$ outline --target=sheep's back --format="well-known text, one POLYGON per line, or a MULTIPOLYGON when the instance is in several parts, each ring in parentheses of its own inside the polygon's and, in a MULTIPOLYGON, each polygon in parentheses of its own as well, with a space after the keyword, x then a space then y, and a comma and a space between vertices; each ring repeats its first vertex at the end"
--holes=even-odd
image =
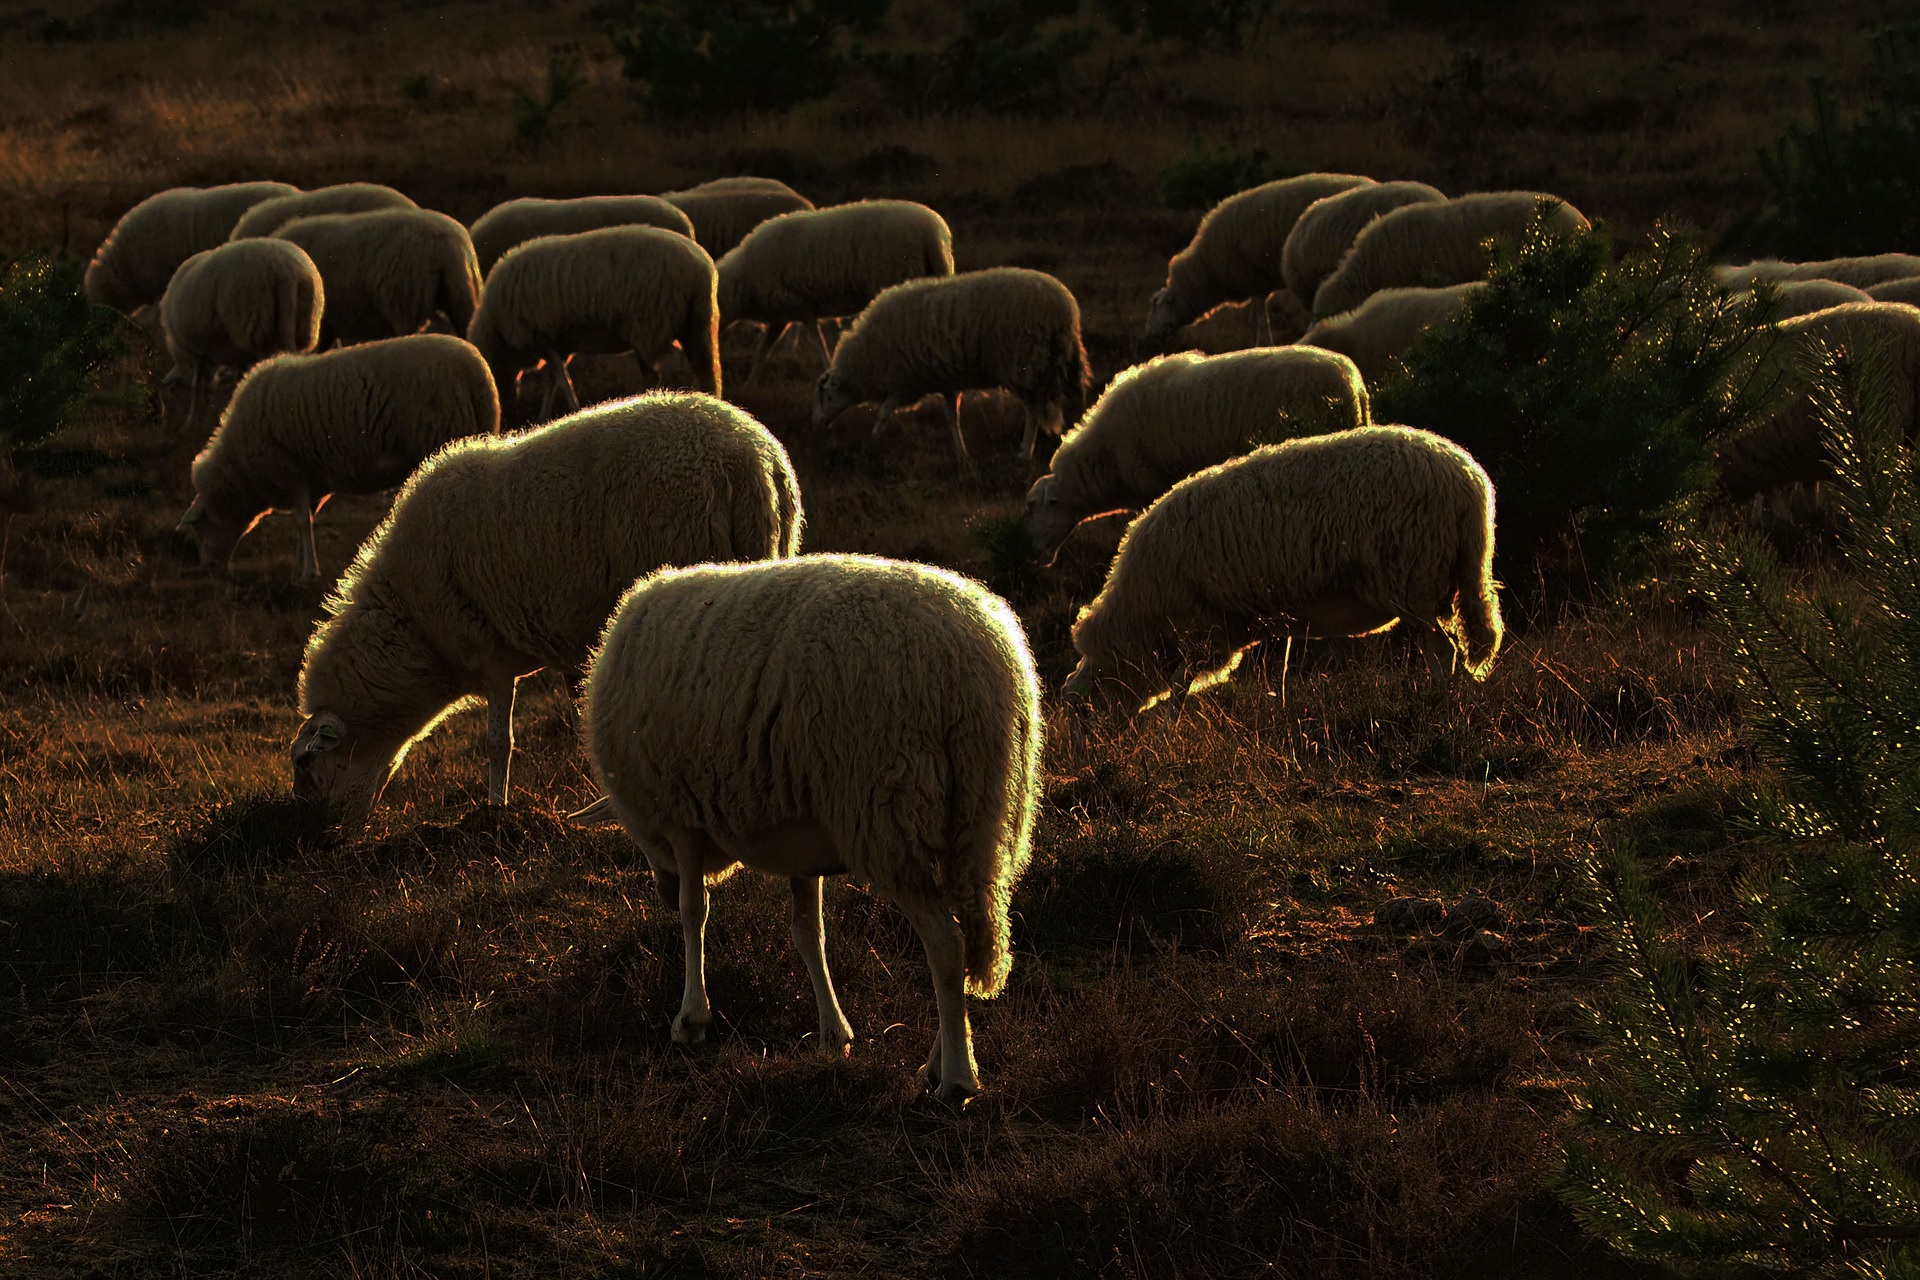
POLYGON ((1261 185, 1227 198, 1206 214, 1196 231, 1189 249, 1200 257, 1213 276, 1241 296, 1257 297, 1281 286, 1284 281, 1282 260, 1285 242, 1299 216, 1318 199, 1373 182, 1369 178, 1350 174, 1312 173, 1261 185))
POLYGON ((473 223, 469 232, 483 276, 512 247, 538 236, 575 233, 622 225, 649 225, 693 238, 695 229, 685 213, 661 197, 642 195, 612 195, 559 199, 526 197, 508 201, 488 211, 473 223))
POLYGON ((91 301, 129 311, 158 301, 181 262, 197 253, 224 243, 236 222, 255 204, 282 195, 296 193, 298 188, 280 182, 250 182, 203 188, 172 188, 147 197, 122 216, 99 247, 86 272, 84 287, 91 301))
POLYGON ((296 193, 260 202, 246 211, 233 226, 229 239, 237 240, 267 236, 293 219, 324 214, 369 212, 380 209, 418 207, 413 200, 391 187, 369 183, 345 183, 296 193))
POLYGON ((1445 195, 1427 184, 1409 181, 1363 184, 1320 198, 1303 210, 1286 236, 1282 252, 1282 274, 1287 287, 1304 304, 1310 304, 1319 285, 1331 274, 1351 243, 1372 220, 1402 206, 1418 203, 1444 203, 1445 195))

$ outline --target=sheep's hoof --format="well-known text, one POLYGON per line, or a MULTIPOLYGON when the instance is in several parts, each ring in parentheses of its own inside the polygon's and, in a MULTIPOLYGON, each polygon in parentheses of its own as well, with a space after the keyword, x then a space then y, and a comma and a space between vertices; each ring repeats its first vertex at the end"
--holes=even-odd
POLYGON ((966 1106, 980 1091, 977 1085, 970 1088, 960 1082, 942 1081, 932 1064, 924 1064, 917 1070, 916 1078, 921 1087, 943 1103, 956 1106, 966 1106))
POLYGON ((676 1017, 672 1025, 672 1038, 674 1042, 684 1044, 697 1044, 705 1041, 710 1023, 705 1021, 695 1022, 682 1015, 676 1017))

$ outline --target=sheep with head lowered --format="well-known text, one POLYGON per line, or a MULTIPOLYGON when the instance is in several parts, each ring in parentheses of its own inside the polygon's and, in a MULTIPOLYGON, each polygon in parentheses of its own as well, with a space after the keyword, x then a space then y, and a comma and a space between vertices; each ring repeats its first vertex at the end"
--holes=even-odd
POLYGON ((362 824, 406 752, 448 714, 478 695, 488 706, 489 801, 503 804, 508 794, 514 690, 518 678, 548 665, 578 673, 622 594, 634 580, 663 566, 792 556, 798 549, 802 523, 799 489, 785 450, 756 420, 726 403, 700 394, 654 393, 601 405, 530 431, 460 440, 435 454, 411 477, 384 521, 358 552, 306 649, 299 685, 300 728, 291 749, 295 791, 347 825, 362 824))
POLYGON ((327 305, 322 320, 321 345, 350 344, 418 332, 443 315, 456 333, 464 334, 471 323, 480 290, 480 275, 474 251, 464 226, 442 213, 414 208, 302 217, 280 226, 271 237, 300 246, 314 262, 325 282, 327 305))
POLYGON ((1533 191, 1471 193, 1443 203, 1416 203, 1393 210, 1365 226, 1333 273, 1321 284, 1311 304, 1314 316, 1325 317, 1352 310, 1379 290, 1396 287, 1450 285, 1484 278, 1493 258, 1488 240, 1502 236, 1519 239, 1545 205, 1548 229, 1585 229, 1590 225, 1584 215, 1560 198, 1533 191))
POLYGON ((1304 307, 1310 304, 1321 283, 1333 272, 1357 236, 1370 222, 1397 208, 1417 203, 1444 203, 1448 197, 1434 187, 1413 180, 1370 183, 1325 196, 1308 206, 1294 223, 1283 246, 1281 264, 1285 285, 1304 307))
POLYGON ((940 1025, 921 1079, 945 1099, 962 1100, 980 1089, 964 997, 997 995, 1010 967, 1009 896, 1029 857, 1041 778, 1041 723, 1034 665, 1019 622, 1004 600, 965 578, 928 565, 835 554, 757 564, 665 570, 635 584, 610 622, 587 681, 588 749, 605 798, 576 817, 616 817, 642 849, 682 919, 686 957, 684 997, 672 1027, 675 1041, 698 1042, 712 1021, 702 969, 709 888, 742 866, 791 879, 793 939, 815 988, 820 1045, 844 1054, 854 1036, 834 993, 824 954, 821 876, 850 873, 902 911, 922 939, 932 971, 940 1025))
MULTIPOLYGON (((1875 297, 1866 291, 1840 282, 1822 279, 1771 280, 1777 302, 1774 320, 1783 320, 1850 303, 1876 301, 1875 297)), ((1735 292, 1752 292, 1750 287, 1735 292)))
POLYGON ((715 179, 686 190, 663 193, 661 198, 680 209, 692 222, 696 240, 716 259, 728 252, 764 220, 786 213, 814 208, 812 202, 779 180, 759 177, 735 176, 715 179))
POLYGON ((122 216, 96 251, 84 275, 83 290, 90 301, 131 315, 158 302, 179 265, 192 255, 225 243, 235 223, 248 209, 267 199, 297 192, 298 188, 285 183, 264 181, 229 184, 207 188, 185 187, 166 189, 139 202, 122 216))
POLYGON ((1426 329, 1453 317, 1473 293, 1485 287, 1483 282, 1475 281, 1443 288, 1394 288, 1378 291, 1354 310, 1315 321, 1298 344, 1338 352, 1351 358, 1368 384, 1377 383, 1395 357, 1408 350, 1426 329))
POLYGON ((1868 286, 1864 291, 1870 301, 1901 303, 1920 306, 1920 277, 1906 277, 1868 286))
POLYGON ((1108 703, 1120 698, 1129 712, 1169 696, 1177 712, 1189 690, 1218 682, 1232 672, 1244 650, 1266 638, 1370 634, 1400 623, 1445 635, 1473 678, 1485 678, 1501 643, 1502 625, 1492 575, 1495 495, 1484 471, 1463 449, 1432 433, 1401 426, 1372 426, 1268 446, 1186 478, 1129 526, 1100 595, 1080 612, 1071 634, 1081 658, 1064 691, 1108 703))
POLYGON ((1749 287, 1758 278, 1778 281, 1829 280, 1863 289, 1892 281, 1920 277, 1920 256, 1899 252, 1804 262, 1788 262, 1777 259, 1761 259, 1737 266, 1727 265, 1716 266, 1713 271, 1716 281, 1728 289, 1749 287))
POLYGON ((418 207, 413 200, 395 189, 380 184, 356 182, 340 184, 302 191, 260 202, 252 207, 236 222, 228 238, 234 240, 270 236, 287 223, 299 218, 329 214, 370 212, 375 210, 418 207))
POLYGON ((298 246, 275 240, 224 243, 191 256, 177 268, 159 304, 161 328, 173 365, 163 381, 170 385, 185 381, 189 389, 185 423, 193 422, 201 388, 215 369, 223 367, 243 371, 259 360, 281 352, 311 351, 317 344, 325 301, 324 285, 316 266, 298 246))
POLYGON ((1318 199, 1373 182, 1367 177, 1347 174, 1313 173, 1263 184, 1229 197, 1204 215, 1190 243, 1170 260, 1165 285, 1152 296, 1143 339, 1150 346, 1160 348, 1183 326, 1226 302, 1253 300, 1256 308, 1256 332, 1263 343, 1272 337, 1266 299, 1286 288, 1282 261, 1285 242, 1299 216, 1318 199))
POLYGON ((522 197, 498 205, 470 224, 470 236, 483 278, 500 258, 513 247, 540 236, 575 233, 622 225, 650 225, 694 239, 693 224, 681 210, 660 197, 644 195, 610 195, 559 199, 522 197))
POLYGON ((511 402, 523 370, 545 366, 550 379, 539 412, 544 421, 558 391, 570 410, 580 405, 566 366, 575 353, 610 354, 631 351, 645 379, 655 380, 654 362, 677 342, 685 354, 700 391, 721 395, 717 277, 711 257, 696 242, 660 228, 626 225, 526 241, 503 256, 487 276, 467 337, 489 362, 504 402, 511 402))
POLYGON ((880 399, 883 405, 874 429, 878 433, 896 408, 939 393, 947 406, 955 453, 964 461, 968 455, 960 424, 960 402, 964 391, 1003 386, 1021 400, 1026 412, 1021 456, 1031 458, 1040 427, 1058 434, 1065 413, 1078 414, 1091 376, 1081 335, 1079 306, 1067 287, 1051 275, 1023 268, 1003 267, 897 284, 881 292, 842 337, 829 368, 816 383, 813 414, 815 428, 826 426, 853 404, 880 399))
POLYGON ((1342 355, 1309 348, 1277 347, 1206 356, 1189 353, 1159 357, 1120 373, 1054 452, 1049 473, 1035 482, 1027 495, 1023 526, 1042 555, 1054 553, 1078 523, 1110 512, 1143 508, 1190 474, 1262 446, 1300 435, 1359 427, 1371 421, 1368 393, 1353 362, 1342 355))
POLYGON ((238 541, 273 509, 289 509, 303 521, 296 575, 301 582, 319 577, 312 518, 332 494, 373 494, 399 485, 436 450, 459 438, 498 433, 499 404, 492 376, 476 350, 458 337, 422 334, 371 342, 314 355, 285 354, 259 363, 239 382, 215 432, 191 467, 195 497, 179 526, 194 533, 203 567, 225 567, 238 541))
POLYGON ((716 262, 722 325, 741 320, 762 323, 766 329, 750 363, 746 383, 752 385, 773 345, 794 325, 807 325, 817 338, 824 363, 831 364, 832 356, 820 321, 858 314, 885 288, 912 279, 952 276, 954 267, 951 233, 943 217, 925 205, 905 200, 869 200, 783 214, 764 221, 716 262))

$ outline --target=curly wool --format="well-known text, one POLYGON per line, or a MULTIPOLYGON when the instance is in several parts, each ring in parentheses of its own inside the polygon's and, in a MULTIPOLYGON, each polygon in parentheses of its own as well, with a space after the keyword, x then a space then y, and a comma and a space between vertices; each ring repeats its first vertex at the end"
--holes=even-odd
POLYGON ((1376 292, 1354 310, 1317 321, 1300 340, 1301 344, 1344 354, 1352 360, 1367 383, 1376 383, 1385 373, 1391 361, 1411 347, 1425 330, 1454 316, 1474 292, 1484 287, 1484 282, 1475 281, 1443 288, 1392 288, 1376 292))
POLYGON ((695 239, 694 227, 686 214, 661 197, 642 195, 608 195, 568 199, 518 198, 498 205, 471 224, 470 234, 482 277, 509 250, 526 241, 546 235, 572 234, 611 226, 628 225, 650 225, 695 239))
POLYGON ((1280 262, 1285 285, 1305 305, 1310 303, 1321 283, 1333 272, 1359 233, 1373 220, 1397 208, 1416 203, 1444 203, 1448 197, 1434 187, 1412 180, 1361 185, 1317 200, 1298 216, 1285 241, 1280 262))
POLYGON ((97 250, 86 271, 82 288, 90 301, 130 314, 158 302, 180 264, 195 254, 225 243, 235 223, 247 210, 265 200, 299 191, 297 187, 277 182, 247 182, 205 188, 181 187, 158 192, 137 203, 120 218, 97 250))
POLYGON ((258 360, 281 351, 311 351, 317 343, 325 301, 325 289, 316 266, 298 246, 275 240, 227 243, 193 255, 178 267, 159 304, 164 339, 177 370, 192 370, 208 366, 248 367, 258 360))
POLYGON ((480 290, 480 272, 466 228, 448 216, 428 210, 401 208, 300 217, 279 227, 271 237, 299 245, 316 264, 326 285, 327 306, 322 320, 321 344, 362 342, 420 332, 439 314, 444 314, 457 333, 464 334, 471 323, 480 290))
POLYGON ((1372 426, 1270 446, 1186 478, 1131 524, 1099 596, 1080 612, 1071 636, 1083 659, 1068 687, 1082 689, 1117 683, 1145 703, 1228 673, 1242 650, 1261 640, 1286 635, 1359 635, 1383 629, 1398 621, 1447 634, 1474 678, 1484 678, 1500 646, 1502 627, 1492 575, 1494 500, 1490 480, 1466 451, 1432 433, 1400 426, 1372 426))
POLYGON ((952 276, 954 269, 951 233, 943 217, 926 205, 904 200, 873 200, 783 214, 761 223, 716 262, 722 323, 744 320, 775 324, 856 315, 888 286, 914 279, 952 276))
POLYGON ((850 872, 890 901, 933 905, 961 922, 968 992, 985 997, 1000 992, 1012 961, 1008 917, 1011 888, 1028 862, 1041 778, 1040 693, 1021 625, 1005 601, 965 578, 930 566, 835 554, 765 564, 666 570, 633 586, 608 627, 587 687, 587 744, 604 791, 632 837, 670 863, 664 827, 705 830, 725 849, 751 845, 755 836, 794 822, 819 822, 850 872))
POLYGON ((712 180, 686 190, 663 193, 660 198, 680 209, 692 222, 697 242, 717 259, 729 251, 762 222, 784 213, 815 208, 812 202, 777 179, 737 176, 712 180))
POLYGON ((416 208, 414 200, 393 188, 374 183, 344 183, 287 195, 260 202, 248 210, 233 227, 228 239, 237 240, 270 236, 293 219, 319 215, 370 212, 381 209, 416 208))

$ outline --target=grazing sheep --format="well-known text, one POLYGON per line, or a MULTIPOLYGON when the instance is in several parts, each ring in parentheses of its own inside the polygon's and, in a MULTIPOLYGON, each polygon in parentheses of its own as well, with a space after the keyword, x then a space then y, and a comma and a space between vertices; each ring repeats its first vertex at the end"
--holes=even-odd
POLYGON ((228 239, 237 240, 270 236, 293 219, 324 214, 360 213, 384 209, 417 207, 413 200, 391 187, 369 183, 345 183, 296 193, 261 202, 248 210, 233 227, 228 239))
POLYGON ((955 451, 963 461, 968 453, 960 425, 960 400, 965 390, 1004 386, 1022 401, 1026 412, 1021 456, 1031 458, 1039 426, 1058 434, 1064 412, 1078 413, 1090 375, 1081 336, 1079 306, 1070 291, 1053 276, 1027 269, 1006 267, 897 284, 879 294, 840 341, 831 366, 816 383, 813 417, 814 426, 823 428, 856 402, 882 400, 876 435, 896 408, 933 393, 951 397, 949 416, 955 451))
POLYGON ((1331 275, 1359 233, 1373 220, 1397 208, 1416 203, 1444 203, 1447 197, 1436 188, 1412 180, 1361 185, 1317 200, 1300 215, 1287 236, 1280 259, 1286 288, 1307 306, 1322 282, 1331 275))
POLYGON ((792 878, 792 935, 815 989, 820 1044, 845 1053, 853 1037, 825 964, 820 877, 848 872, 900 909, 922 939, 933 974, 939 1029, 920 1078, 944 1099, 961 1100, 980 1090, 964 997, 997 995, 1011 965, 1008 899, 1027 862, 1041 781, 1041 727, 1035 670, 1020 624, 1005 601, 965 578, 930 566, 843 555, 664 571, 637 583, 622 602, 595 657, 587 688, 588 749, 606 799, 578 816, 617 815, 682 915, 686 959, 684 997, 672 1027, 675 1041, 698 1042, 712 1020, 702 972, 708 890, 742 866, 792 878))
POLYGON ((550 376, 539 414, 547 418, 557 389, 570 410, 580 406, 566 366, 574 353, 607 354, 632 351, 644 378, 655 379, 653 363, 677 341, 690 364, 699 390, 721 395, 716 271, 707 251, 685 237, 653 226, 619 226, 568 235, 540 237, 519 245, 500 259, 486 278, 468 336, 490 364, 504 401, 512 398, 523 370, 546 365, 550 376))
POLYGON ((694 238, 694 227, 684 212, 660 197, 643 195, 611 195, 568 199, 518 198, 496 206, 471 224, 471 238, 482 277, 512 247, 540 236, 575 233, 621 225, 648 225, 694 238))
POLYGON ((267 199, 297 192, 298 188, 279 182, 246 182, 205 188, 187 187, 171 188, 145 198, 122 216, 99 247, 85 273, 82 289, 90 300, 130 315, 158 302, 179 265, 194 254, 224 243, 237 220, 250 208, 267 199))
POLYGON ((1717 449, 1721 487, 1732 498, 1743 501, 1773 489, 1792 484, 1817 484, 1831 476, 1831 463, 1822 442, 1819 419, 1804 386, 1798 385, 1799 362, 1813 340, 1845 350, 1856 360, 1863 358, 1887 381, 1892 408, 1909 443, 1915 438, 1920 400, 1920 308, 1890 301, 1846 304, 1783 321, 1777 327, 1783 339, 1773 354, 1789 381, 1788 401, 1763 421, 1717 449))
POLYGON ((1170 696, 1177 711, 1188 691, 1226 678, 1245 649, 1267 637, 1367 635, 1400 622, 1445 634, 1473 677, 1485 678, 1503 635, 1492 572, 1495 497, 1486 474, 1463 449, 1432 433, 1400 426, 1372 426, 1265 447, 1186 478, 1131 523, 1099 597, 1081 611, 1071 634, 1082 659, 1064 687, 1073 696, 1124 697, 1130 710, 1170 696))
POLYGON ((1323 282, 1312 301, 1314 315, 1324 317, 1352 310, 1374 293, 1390 287, 1449 285, 1483 278, 1492 259, 1487 240, 1500 236, 1517 238, 1524 234, 1543 202, 1549 203, 1548 226, 1554 229, 1588 228, 1589 222, 1577 209, 1553 196, 1528 190, 1469 194, 1444 203, 1422 203, 1403 206, 1373 221, 1360 233, 1334 273, 1323 282))
POLYGON ((1877 255, 1848 257, 1809 262, 1786 262, 1776 259, 1761 259, 1739 266, 1722 265, 1714 268, 1713 273, 1719 283, 1728 288, 1748 287, 1755 279, 1792 280, 1830 280, 1863 289, 1896 280, 1920 277, 1920 256, 1901 253, 1886 253, 1877 255))
POLYGON ((1393 359, 1411 347, 1426 329, 1455 315, 1470 295, 1484 287, 1484 282, 1475 281, 1443 288, 1391 288, 1374 293, 1356 309, 1317 321, 1299 341, 1303 344, 1341 353, 1351 358, 1368 384, 1377 382, 1393 359))
POLYGON ((195 498, 180 524, 195 534, 203 567, 225 567, 237 542, 274 508, 291 509, 302 521, 297 578, 303 582, 318 578, 312 516, 334 493, 375 493, 399 485, 434 451, 456 439, 498 433, 499 404, 492 376, 476 350, 461 339, 440 335, 411 335, 310 355, 283 355, 258 363, 236 388, 217 429, 191 467, 195 498))
POLYGON ((872 200, 780 215, 761 223, 716 263, 722 324, 743 320, 763 323, 766 330, 753 356, 746 382, 752 385, 773 345, 797 323, 812 327, 826 364, 833 359, 819 321, 858 314, 886 287, 912 279, 952 276, 954 269, 951 233, 943 217, 923 204, 899 200, 872 200))
POLYGON ((327 305, 322 319, 321 346, 356 343, 420 332, 440 314, 462 335, 472 322, 480 289, 480 273, 466 229, 454 219, 434 211, 410 208, 302 217, 282 225, 271 237, 299 245, 313 260, 325 282, 327 305))
POLYGON ((813 203, 777 179, 741 176, 716 179, 686 190, 665 193, 660 197, 678 208, 691 220, 697 241, 716 259, 726 254, 762 221, 785 213, 813 208, 813 203))
POLYGON ((1920 277, 1909 277, 1884 282, 1868 287, 1865 291, 1870 300, 1874 301, 1920 305, 1920 277))
POLYGON ((1853 286, 1825 279, 1777 280, 1772 281, 1778 303, 1775 320, 1783 320, 1850 303, 1875 301, 1870 294, 1853 286))
POLYGON ((539 428, 507 436, 477 436, 447 446, 416 471, 341 582, 307 648, 299 683, 299 709, 306 718, 292 746, 295 791, 351 825, 363 822, 408 749, 451 712, 478 694, 488 705, 489 802, 504 803, 508 792, 516 679, 547 665, 578 672, 624 591, 636 578, 665 566, 796 555, 803 521, 798 486, 784 449, 756 420, 726 403, 698 394, 656 393, 602 405, 539 428))
POLYGON ((1114 511, 1143 508, 1188 475, 1256 448, 1297 436, 1365 426, 1370 420, 1369 396, 1352 361, 1332 352, 1300 347, 1261 348, 1209 357, 1189 353, 1160 357, 1120 373, 1062 442, 1051 459, 1051 470, 1030 488, 1023 524, 1044 555, 1055 551, 1079 522, 1114 511))
POLYGON ((170 385, 185 381, 190 391, 184 421, 192 424, 201 386, 214 367, 229 367, 243 371, 262 358, 281 352, 311 351, 316 346, 326 295, 318 269, 300 247, 278 240, 229 242, 191 256, 177 268, 159 304, 161 326, 173 365, 163 382, 170 385))
POLYGON ((1170 259, 1166 284, 1152 296, 1143 339, 1157 349, 1181 327, 1222 303, 1253 299, 1260 307, 1256 319, 1264 340, 1270 340, 1264 299, 1285 287, 1282 259, 1285 242, 1298 217, 1318 199, 1372 182, 1359 175, 1315 173, 1263 184, 1225 199, 1205 215, 1188 246, 1170 259))

